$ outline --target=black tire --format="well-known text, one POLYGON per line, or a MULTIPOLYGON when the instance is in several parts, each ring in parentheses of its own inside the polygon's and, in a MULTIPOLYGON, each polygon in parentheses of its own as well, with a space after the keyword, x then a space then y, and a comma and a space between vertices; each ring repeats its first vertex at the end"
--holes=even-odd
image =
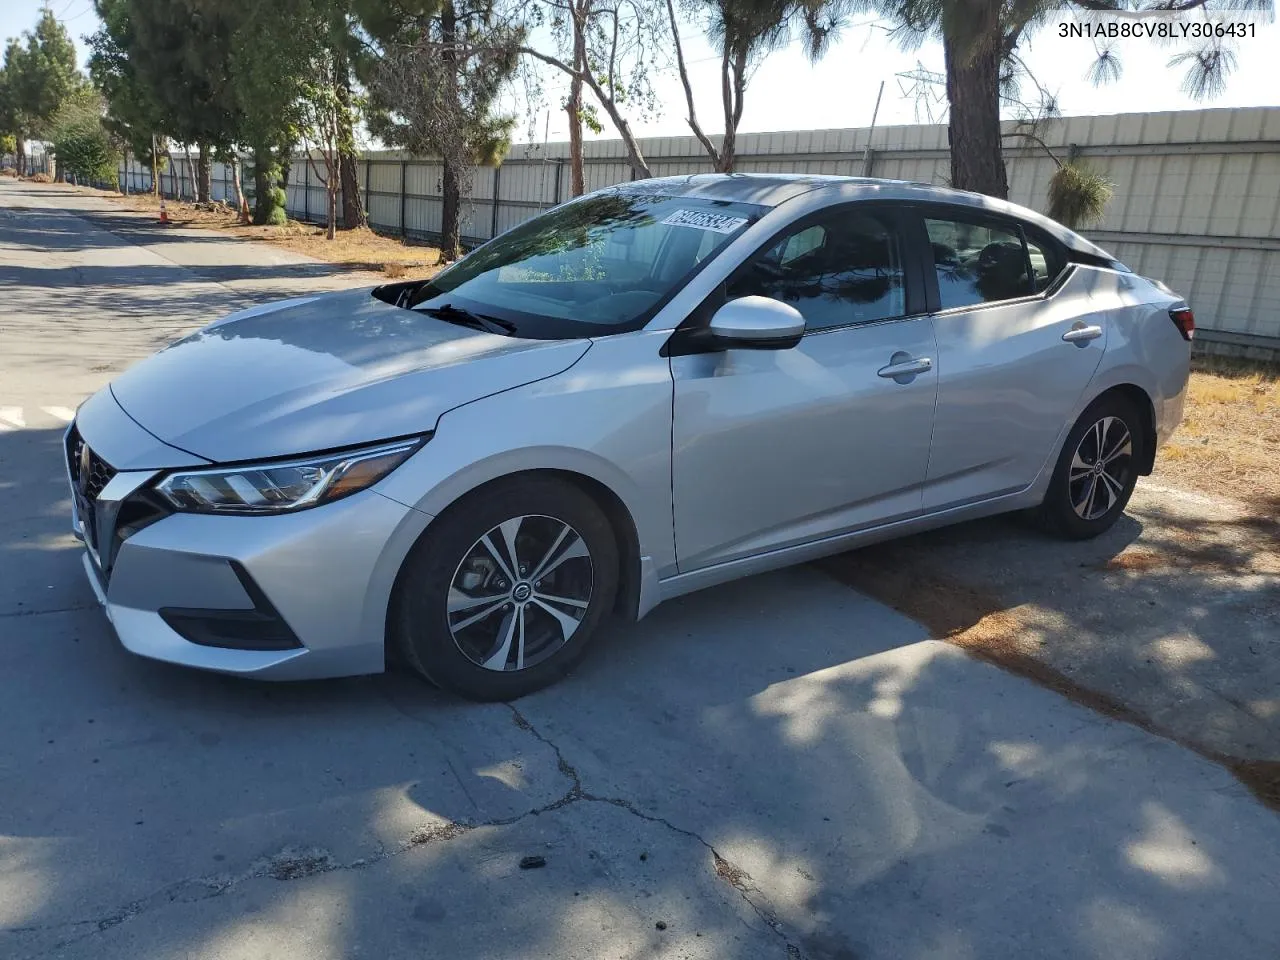
MULTIPOLYGON (((513 700, 558 681, 582 658, 599 623, 613 607, 617 589, 619 563, 617 541, 606 515, 591 497, 574 485, 551 477, 519 477, 493 482, 465 497, 433 521, 408 556, 397 580, 389 639, 406 665, 439 687, 474 701, 513 700), (476 624, 453 633, 469 614, 456 613, 452 629, 447 604, 456 576, 481 577, 464 564, 488 563, 492 555, 479 548, 482 537, 514 518, 522 518, 520 531, 529 525, 550 531, 552 521, 568 526, 587 549, 585 572, 581 558, 563 562, 551 576, 573 576, 579 586, 586 581, 585 611, 571 635, 536 599, 517 604, 514 599, 476 624), (545 659, 516 670, 513 655, 503 654, 503 669, 483 667, 469 637, 493 627, 499 650, 509 616, 542 637, 545 659)), ((496 567, 481 589, 491 596, 519 583, 508 583, 496 567)), ((511 560, 505 544, 494 541, 501 559, 511 560)), ((517 540, 517 559, 524 560, 520 546, 532 539, 522 534, 517 540)), ((575 613, 574 607, 551 605, 563 614, 575 613)))
POLYGON ((1148 441, 1141 418, 1131 402, 1120 394, 1106 394, 1095 401, 1083 412, 1069 433, 1061 451, 1044 501, 1038 510, 1038 520, 1048 531, 1064 538, 1078 540, 1094 538, 1108 530, 1123 513, 1137 482, 1140 456, 1148 441), (1096 449, 1098 436, 1103 436, 1105 462, 1101 468, 1094 467, 1098 459, 1096 449), (1120 424, 1127 433, 1128 445, 1115 431, 1120 424), (1090 490, 1095 491, 1095 500, 1089 501, 1090 490), (1088 473, 1082 470, 1082 464, 1089 467, 1088 473))

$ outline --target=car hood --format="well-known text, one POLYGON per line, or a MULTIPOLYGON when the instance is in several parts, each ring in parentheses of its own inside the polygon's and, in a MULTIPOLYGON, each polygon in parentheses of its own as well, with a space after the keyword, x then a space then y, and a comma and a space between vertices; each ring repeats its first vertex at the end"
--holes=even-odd
POLYGON ((590 340, 556 341, 524 340, 472 330, 414 311, 387 305, 363 289, 257 307, 217 321, 131 368, 110 386, 119 405, 142 427, 165 443, 216 462, 286 456, 432 431, 442 413, 463 404, 563 372, 581 358, 590 346, 590 340))

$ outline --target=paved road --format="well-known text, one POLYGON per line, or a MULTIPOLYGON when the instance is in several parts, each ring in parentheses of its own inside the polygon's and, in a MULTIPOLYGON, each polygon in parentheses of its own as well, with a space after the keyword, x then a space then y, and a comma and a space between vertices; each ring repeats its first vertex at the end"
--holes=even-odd
POLYGON ((673 602, 639 625, 614 629, 574 678, 512 706, 459 704, 402 675, 275 687, 192 673, 133 658, 119 647, 81 580, 58 456, 59 430, 77 402, 132 360, 210 317, 253 299, 352 281, 243 242, 192 232, 162 232, 88 197, 0 180, 0 956, 94 958, 676 958, 1132 958, 1273 957, 1280 938, 1280 822, 1223 770, 1168 742, 1099 716, 926 638, 922 628, 808 567, 751 580, 673 602), (545 869, 518 869, 527 855, 545 856, 545 869))

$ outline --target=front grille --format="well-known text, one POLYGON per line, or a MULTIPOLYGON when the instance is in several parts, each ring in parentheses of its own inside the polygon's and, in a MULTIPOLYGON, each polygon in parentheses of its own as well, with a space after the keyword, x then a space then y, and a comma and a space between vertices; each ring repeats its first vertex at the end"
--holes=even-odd
POLYGON ((72 482, 77 492, 90 502, 95 501, 117 472, 114 468, 94 452, 88 448, 88 471, 84 472, 86 444, 80 436, 77 429, 73 427, 68 440, 68 461, 72 482))
POLYGON ((87 446, 74 424, 66 437, 66 454, 72 493, 84 538, 100 580, 104 585, 110 578, 114 560, 124 542, 139 531, 171 514, 172 510, 146 488, 135 489, 122 499, 99 499, 118 471, 87 446))

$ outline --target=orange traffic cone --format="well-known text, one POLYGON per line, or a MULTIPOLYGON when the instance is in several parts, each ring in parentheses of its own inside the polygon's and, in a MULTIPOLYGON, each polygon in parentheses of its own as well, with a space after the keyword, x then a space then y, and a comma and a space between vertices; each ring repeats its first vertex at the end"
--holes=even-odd
POLYGON ((164 197, 161 193, 160 200, 160 217, 159 222, 163 224, 169 223, 164 197))

